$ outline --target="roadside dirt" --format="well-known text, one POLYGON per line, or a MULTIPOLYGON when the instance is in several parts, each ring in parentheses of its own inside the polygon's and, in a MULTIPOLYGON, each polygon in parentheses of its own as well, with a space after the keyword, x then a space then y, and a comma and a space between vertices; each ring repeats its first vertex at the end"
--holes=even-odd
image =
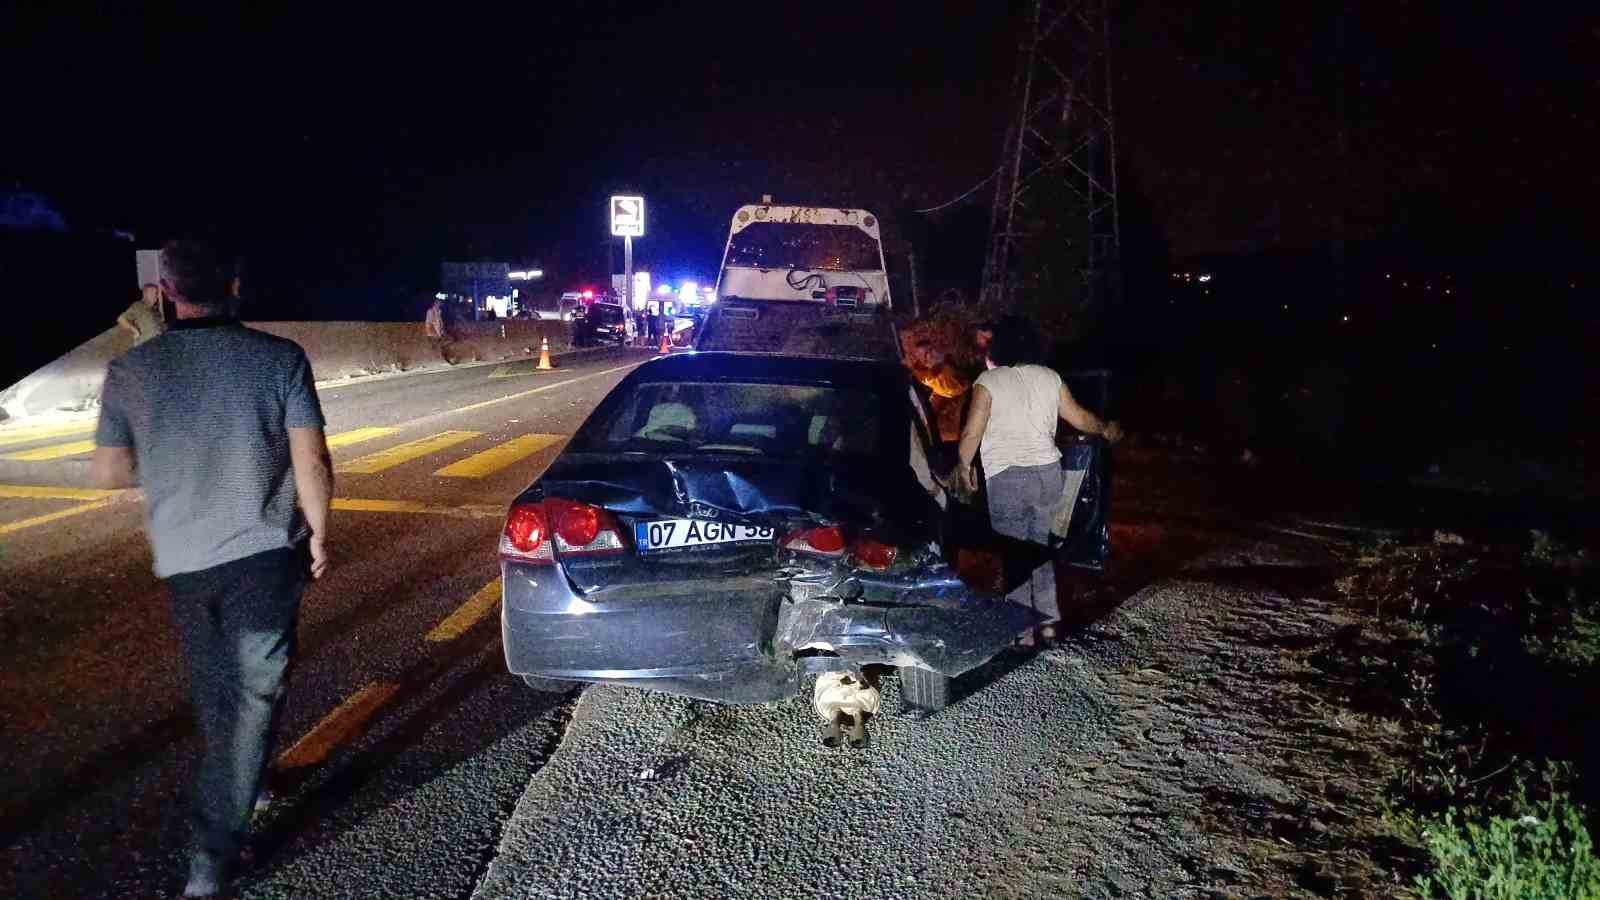
POLYGON ((1276 520, 1254 516, 1217 474, 1189 471, 1153 457, 1125 454, 1134 464, 1119 474, 1113 533, 1117 564, 1106 583, 1079 588, 1075 631, 1042 659, 1072 669, 1105 704, 1112 726, 1090 746, 1054 760, 985 871, 1001 896, 1391 896, 1405 893, 1420 854, 1391 833, 1383 817, 1385 784, 1403 756, 1402 736, 1390 720, 1358 712, 1348 704, 1351 686, 1318 665, 1329 651, 1360 636, 1368 619, 1341 602, 1334 587, 1356 532, 1306 525, 1301 517, 1281 512, 1276 520))

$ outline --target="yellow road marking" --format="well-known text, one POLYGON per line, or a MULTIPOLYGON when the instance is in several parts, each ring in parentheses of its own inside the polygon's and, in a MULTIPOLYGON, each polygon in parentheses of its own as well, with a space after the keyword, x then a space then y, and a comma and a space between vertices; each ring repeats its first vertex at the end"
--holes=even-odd
POLYGON ((362 731, 383 706, 391 700, 399 690, 400 684, 389 682, 375 682, 365 686, 318 722, 313 728, 280 755, 275 762, 276 769, 284 770, 308 767, 323 762, 341 744, 362 731))
POLYGON ((566 440, 565 435, 531 433, 513 439, 468 457, 438 470, 434 474, 441 477, 478 478, 495 473, 539 451, 566 440))
MULTIPOLYGON (((23 461, 43 461, 93 452, 95 445, 93 439, 53 445, 0 455, 0 459, 23 461)), ((330 450, 372 440, 392 434, 400 430, 395 427, 365 427, 329 436, 327 442, 330 450)))
POLYGON ((96 446, 93 440, 86 440, 53 445, 5 454, 0 459, 24 461, 43 461, 84 454, 92 452, 96 446))
POLYGON ((464 406, 446 412, 451 413, 457 413, 466 412, 517 399, 575 383, 587 379, 635 367, 639 362, 634 362, 543 386, 464 406))
POLYGON ((82 514, 106 506, 112 502, 110 498, 81 504, 70 508, 17 521, 0 525, 0 535, 9 534, 39 525, 65 518, 82 514))
POLYGON ((327 438, 327 443, 330 449, 336 449, 375 439, 389 435, 398 431, 398 427, 364 427, 332 435, 327 438))
POLYGON ((451 505, 430 504, 413 501, 357 498, 334 498, 331 505, 334 510, 363 512, 435 514, 467 518, 499 518, 505 515, 505 508, 498 506, 477 504, 451 505))
POLYGON ((495 578, 426 634, 425 640, 434 643, 441 643, 451 641, 459 637, 495 610, 501 599, 501 578, 495 578))
POLYGON ((23 485, 10 485, 0 484, 0 498, 45 499, 96 500, 112 497, 122 491, 49 486, 23 485))
POLYGON ((370 474, 385 470, 479 436, 480 432, 451 430, 402 444, 361 457, 337 467, 336 471, 353 474, 370 474))
POLYGON ((71 422, 28 426, 0 429, 0 446, 73 435, 93 433, 97 423, 93 420, 80 420, 71 422))

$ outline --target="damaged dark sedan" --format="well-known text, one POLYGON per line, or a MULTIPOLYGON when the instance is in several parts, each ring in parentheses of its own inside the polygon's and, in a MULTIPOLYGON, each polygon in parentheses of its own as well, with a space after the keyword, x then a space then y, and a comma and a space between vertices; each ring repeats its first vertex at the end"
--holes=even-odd
POLYGON ((537 689, 562 690, 579 681, 625 684, 720 702, 757 704, 794 695, 803 671, 839 673, 847 685, 867 667, 897 667, 904 703, 933 710, 947 703, 948 680, 983 664, 1037 624, 1037 613, 963 585, 940 551, 947 516, 927 467, 928 435, 907 375, 896 362, 699 351, 665 357, 640 365, 605 398, 552 466, 513 503, 501 537, 504 648, 509 668, 537 689))

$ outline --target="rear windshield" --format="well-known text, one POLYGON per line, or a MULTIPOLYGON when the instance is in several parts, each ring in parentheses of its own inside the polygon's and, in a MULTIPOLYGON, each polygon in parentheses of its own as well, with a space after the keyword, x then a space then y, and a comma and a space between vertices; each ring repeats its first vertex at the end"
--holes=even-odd
POLYGON ((630 394, 607 402, 573 439, 572 449, 590 452, 724 453, 760 456, 872 455, 877 449, 881 407, 876 393, 868 389, 760 383, 692 382, 647 382, 638 384, 630 394))
POLYGON ((841 271, 880 271, 883 267, 877 241, 868 234, 851 225, 787 224, 757 221, 731 237, 725 262, 728 267, 841 271))
POLYGON ((620 323, 624 321, 624 315, 621 307, 597 304, 591 307, 589 315, 594 320, 601 323, 610 324, 620 323))

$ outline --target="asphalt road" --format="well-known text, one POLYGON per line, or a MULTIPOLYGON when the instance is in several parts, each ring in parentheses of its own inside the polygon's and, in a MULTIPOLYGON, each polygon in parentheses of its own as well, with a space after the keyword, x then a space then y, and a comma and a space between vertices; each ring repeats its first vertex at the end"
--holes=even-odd
MULTIPOLYGON (((559 359, 556 371, 539 372, 531 361, 322 386, 337 473, 333 523, 334 569, 306 594, 278 764, 280 798, 257 822, 264 863, 248 891, 259 896, 465 896, 485 871, 507 815, 564 730, 572 702, 530 692, 505 672, 498 639, 496 537, 509 499, 548 463, 600 398, 647 354, 624 349, 559 359)), ((0 895, 22 897, 157 896, 181 884, 185 835, 182 807, 198 742, 165 596, 151 572, 136 493, 85 492, 90 421, 0 429, 0 739, 0 895)))

